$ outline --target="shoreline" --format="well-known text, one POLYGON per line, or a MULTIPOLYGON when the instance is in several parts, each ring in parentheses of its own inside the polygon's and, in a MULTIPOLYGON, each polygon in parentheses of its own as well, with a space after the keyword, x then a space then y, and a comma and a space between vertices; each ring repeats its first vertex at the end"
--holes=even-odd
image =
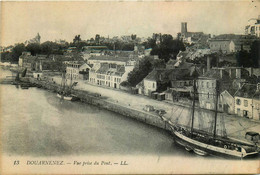
MULTIPOLYGON (((167 121, 163 121, 161 117, 158 115, 132 108, 130 106, 120 105, 120 104, 107 99, 107 98, 95 93, 87 92, 89 91, 77 90, 72 90, 72 94, 80 100, 81 102, 93 105, 122 115, 126 117, 130 117, 131 118, 142 122, 165 130, 170 132, 171 131, 169 125, 167 121)), ((28 81, 31 83, 36 84, 41 86, 41 88, 50 90, 56 93, 59 85, 57 84, 37 80, 33 78, 28 78, 27 80, 23 79, 22 81, 28 81)))

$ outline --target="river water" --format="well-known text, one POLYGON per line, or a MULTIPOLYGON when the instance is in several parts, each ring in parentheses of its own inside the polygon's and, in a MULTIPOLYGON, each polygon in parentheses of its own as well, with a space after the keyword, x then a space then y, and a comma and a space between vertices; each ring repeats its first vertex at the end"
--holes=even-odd
MULTIPOLYGON (((39 88, 30 88, 26 90, 13 85, 1 85, 1 104, 2 112, 1 116, 2 139, 4 152, 16 155, 42 156, 67 155, 111 154, 128 155, 173 155, 196 156, 187 152, 175 144, 170 134, 162 130, 123 116, 107 110, 101 109, 95 106, 79 102, 63 101, 56 97, 56 94, 39 88)), ((7 76, 11 72, 4 71, 1 76, 7 76)))

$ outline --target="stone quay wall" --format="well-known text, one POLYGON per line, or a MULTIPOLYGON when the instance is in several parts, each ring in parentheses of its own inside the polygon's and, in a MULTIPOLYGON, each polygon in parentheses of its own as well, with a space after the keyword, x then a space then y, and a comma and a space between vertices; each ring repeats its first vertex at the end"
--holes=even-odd
MULTIPOLYGON (((129 117, 156 127, 170 131, 170 127, 167 121, 164 121, 158 114, 150 112, 143 111, 135 109, 130 106, 125 106, 120 104, 120 103, 112 101, 112 100, 105 97, 100 96, 100 94, 87 92, 88 91, 76 90, 72 90, 72 92, 73 96, 78 98, 82 102, 97 106, 104 109, 115 112, 124 116, 129 117)), ((29 82, 39 86, 44 89, 46 89, 50 90, 54 92, 58 92, 59 86, 61 85, 50 82, 42 81, 37 80, 33 78, 29 78, 29 82)))

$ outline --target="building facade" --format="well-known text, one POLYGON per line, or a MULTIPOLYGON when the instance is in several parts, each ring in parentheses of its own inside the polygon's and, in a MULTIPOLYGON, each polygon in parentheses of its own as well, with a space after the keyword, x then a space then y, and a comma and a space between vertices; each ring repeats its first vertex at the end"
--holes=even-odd
POLYGON ((68 63, 67 61, 66 72, 66 78, 68 79, 77 80, 79 79, 84 80, 88 79, 88 76, 85 75, 88 75, 89 71, 92 68, 89 65, 83 62, 73 61, 69 61, 68 63))
POLYGON ((260 84, 251 84, 245 83, 235 94, 235 114, 237 114, 239 116, 248 118, 258 120, 260 119, 260 93, 259 88, 260 84))
POLYGON ((108 63, 98 63, 94 65, 90 71, 89 76, 89 82, 98 85, 105 86, 118 89, 119 87, 120 89, 120 83, 127 80, 127 77, 130 71, 131 72, 133 70, 134 66, 130 66, 126 65, 127 66, 108 63))
POLYGON ((245 34, 250 35, 254 35, 258 37, 260 37, 260 16, 259 14, 258 19, 250 19, 248 20, 248 24, 245 28, 245 34))
POLYGON ((253 109, 252 107, 253 101, 252 99, 247 97, 243 97, 235 96, 235 114, 237 114, 237 115, 242 117, 251 118, 251 119, 253 118, 252 116, 253 112, 252 114, 253 109))
POLYGON ((209 41, 210 51, 215 52, 219 52, 221 51, 223 53, 227 53, 227 54, 235 52, 235 44, 232 40, 218 39, 212 39, 209 41))
POLYGON ((215 110, 216 102, 216 89, 217 79, 208 77, 199 77, 198 81, 197 82, 197 89, 199 96, 199 104, 201 108, 203 108, 211 110, 215 110))

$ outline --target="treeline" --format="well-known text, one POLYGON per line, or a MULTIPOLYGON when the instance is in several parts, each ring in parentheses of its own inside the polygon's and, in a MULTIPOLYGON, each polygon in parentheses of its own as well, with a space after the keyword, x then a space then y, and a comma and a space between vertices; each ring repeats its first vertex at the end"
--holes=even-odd
POLYGON ((165 60, 163 61, 167 62, 171 59, 176 59, 176 57, 180 50, 183 51, 185 50, 185 47, 182 41, 177 39, 173 39, 172 35, 166 34, 153 34, 153 37, 148 39, 148 41, 143 43, 143 44, 145 47, 146 48, 152 48, 151 55, 158 55, 160 59, 165 60))
POLYGON ((8 61, 9 62, 14 62, 12 63, 18 62, 20 55, 21 57, 22 52, 31 52, 32 55, 41 54, 48 55, 53 54, 62 55, 64 52, 69 46, 69 44, 68 43, 64 45, 58 44, 54 42, 48 41, 45 42, 41 44, 37 43, 31 43, 26 46, 22 43, 15 45, 11 52, 5 52, 1 53, 1 61, 4 62, 8 61))

